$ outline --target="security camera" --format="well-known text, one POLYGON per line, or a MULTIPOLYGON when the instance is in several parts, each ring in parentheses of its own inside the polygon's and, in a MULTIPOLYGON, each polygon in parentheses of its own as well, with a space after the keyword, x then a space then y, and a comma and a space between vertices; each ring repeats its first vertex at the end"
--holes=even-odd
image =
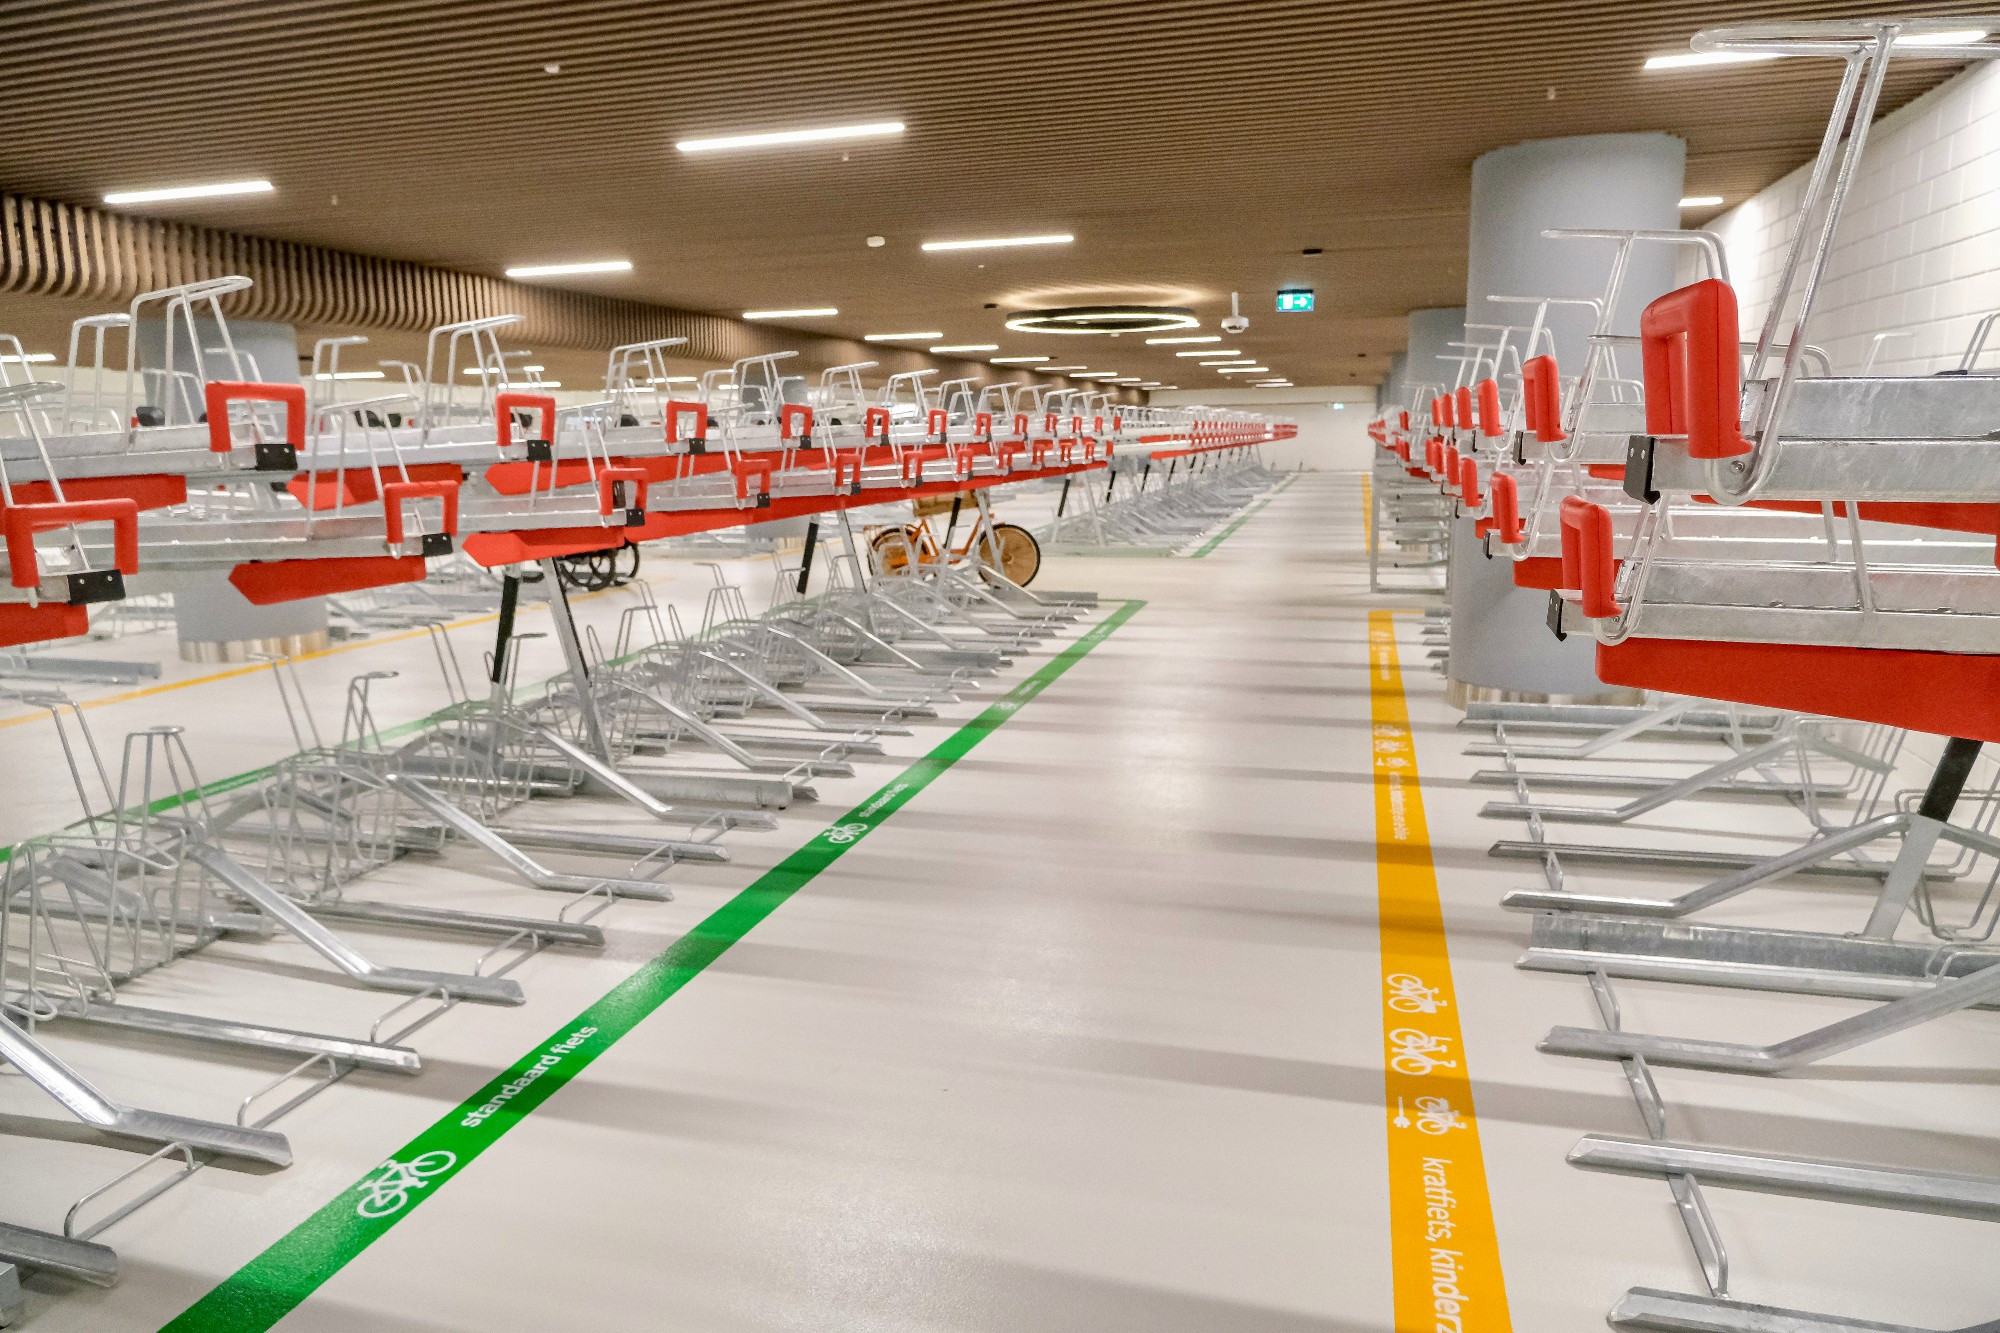
POLYGON ((1247 330, 1250 322, 1240 314, 1237 293, 1231 292, 1232 315, 1221 320, 1219 326, 1223 331, 1232 335, 1239 334, 1247 330))

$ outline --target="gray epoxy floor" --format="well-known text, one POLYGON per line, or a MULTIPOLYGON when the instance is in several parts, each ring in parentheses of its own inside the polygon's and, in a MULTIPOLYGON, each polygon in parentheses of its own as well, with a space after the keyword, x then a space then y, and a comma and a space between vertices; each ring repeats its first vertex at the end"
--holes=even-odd
MULTIPOLYGON (((1358 478, 1307 474, 1203 560, 1050 560, 1046 583, 1148 600, 1137 616, 278 1325, 289 1333, 427 1333, 522 1326, 565 1330, 1386 1331, 1391 1327, 1365 610, 1416 601, 1366 598, 1358 478)), ((1515 1327, 1540 1333, 1593 1329, 1627 1285, 1699 1289, 1663 1185, 1575 1172, 1562 1159, 1581 1131, 1639 1129, 1615 1067, 1538 1055, 1533 1042, 1552 1024, 1592 1021, 1582 982, 1513 969, 1527 923, 1494 905, 1526 876, 1483 856, 1486 843, 1519 830, 1478 819, 1472 769, 1411 617, 1399 617, 1401 647, 1515 1327)), ((962 706, 759 838, 737 839, 733 865, 677 869, 675 903, 618 905, 604 956, 540 955, 522 969, 526 1009, 458 1009, 421 1035, 423 1077, 356 1076, 286 1119, 300 1164, 271 1176, 208 1170, 112 1231, 127 1276, 108 1293, 35 1284, 32 1330, 153 1331, 928 747, 973 710, 962 706)), ((1993 1172, 2000 1015, 1976 1012, 1841 1059, 1840 1068, 1777 1082, 1666 1072, 1660 1081, 1687 1137, 1993 1172)), ((1714 1192, 1742 1297, 1950 1328, 2000 1314, 2000 1282, 1982 1224, 1714 1192)), ((146 983, 189 1008, 252 995, 264 1014, 365 1028, 381 998, 300 983, 281 945, 216 953, 146 983)), ((274 1071, 90 1038, 62 1038, 62 1051, 139 1100, 214 1116, 274 1071)), ((1769 1038, 1855 1009, 1850 1003, 1622 984, 1630 1028, 1769 1038)), ((0 1220, 52 1226, 69 1200, 127 1160, 98 1147, 0 1133, 0 1220)), ((479 894, 498 910, 549 910, 476 864, 389 871, 409 893, 479 894)), ((195 738, 227 732, 241 692, 227 682, 164 695, 195 738)), ((385 961, 462 965, 478 946, 383 937, 385 961)), ((416 659, 405 642, 355 650, 338 672, 416 659)), ((1806 890, 1779 902, 1800 926, 1844 904, 1806 890)), ((0 1128, 48 1112, 0 1079, 0 1128)), ((27 726, 0 732, 0 753, 34 743, 27 726)))

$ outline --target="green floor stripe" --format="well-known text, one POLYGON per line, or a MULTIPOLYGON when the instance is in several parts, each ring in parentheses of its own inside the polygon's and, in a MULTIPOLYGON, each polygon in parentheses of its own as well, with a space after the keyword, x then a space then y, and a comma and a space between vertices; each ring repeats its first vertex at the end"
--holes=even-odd
POLYGON ((1271 494, 1259 501, 1196 551, 1187 558, 1203 558, 1209 554, 1273 499, 1291 485, 1296 478, 1295 474, 1277 487, 1271 494))
POLYGON ((1145 602, 1129 601, 949 736, 921 759, 762 876, 595 1003, 396 1152, 390 1160, 327 1204, 165 1326, 162 1333, 264 1333, 617 1042, 809 882, 849 851, 1138 612, 1145 602))

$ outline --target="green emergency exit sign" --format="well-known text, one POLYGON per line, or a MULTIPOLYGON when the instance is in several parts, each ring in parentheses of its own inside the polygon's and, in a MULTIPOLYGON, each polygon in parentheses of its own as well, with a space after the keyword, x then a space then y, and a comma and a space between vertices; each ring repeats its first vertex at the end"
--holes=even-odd
POLYGON ((1294 312, 1310 312, 1314 310, 1315 296, 1313 289, 1291 289, 1278 291, 1276 308, 1279 313, 1294 312))

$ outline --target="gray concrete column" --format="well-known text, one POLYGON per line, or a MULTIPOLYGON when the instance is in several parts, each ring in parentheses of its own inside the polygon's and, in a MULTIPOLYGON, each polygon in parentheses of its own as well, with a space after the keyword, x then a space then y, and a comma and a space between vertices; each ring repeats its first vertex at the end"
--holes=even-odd
POLYGON ((220 571, 185 575, 174 580, 173 593, 179 653, 184 661, 209 662, 241 661, 268 655, 289 656, 323 649, 330 645, 326 599, 317 597, 265 606, 251 604, 220 571))
MULTIPOLYGON (((1679 225, 1686 145, 1668 134, 1597 135, 1523 143, 1487 153, 1473 163, 1466 317, 1473 325, 1522 322, 1522 308, 1490 302, 1492 295, 1596 296, 1602 293, 1612 254, 1612 243, 1550 240, 1540 234, 1548 228, 1671 229, 1679 225)), ((1547 593, 1514 587, 1508 561, 1486 559, 1469 519, 1455 526, 1450 570, 1451 624, 1450 676, 1461 700, 1475 690, 1534 696, 1572 696, 1604 693, 1594 671, 1594 644, 1585 636, 1558 642, 1546 627, 1547 593)), ((1635 333, 1639 310, 1673 286, 1675 253, 1664 246, 1635 251, 1613 329, 1635 333)), ((1588 313, 1573 310, 1551 316, 1557 360, 1565 376, 1580 370, 1590 328, 1588 313)))

